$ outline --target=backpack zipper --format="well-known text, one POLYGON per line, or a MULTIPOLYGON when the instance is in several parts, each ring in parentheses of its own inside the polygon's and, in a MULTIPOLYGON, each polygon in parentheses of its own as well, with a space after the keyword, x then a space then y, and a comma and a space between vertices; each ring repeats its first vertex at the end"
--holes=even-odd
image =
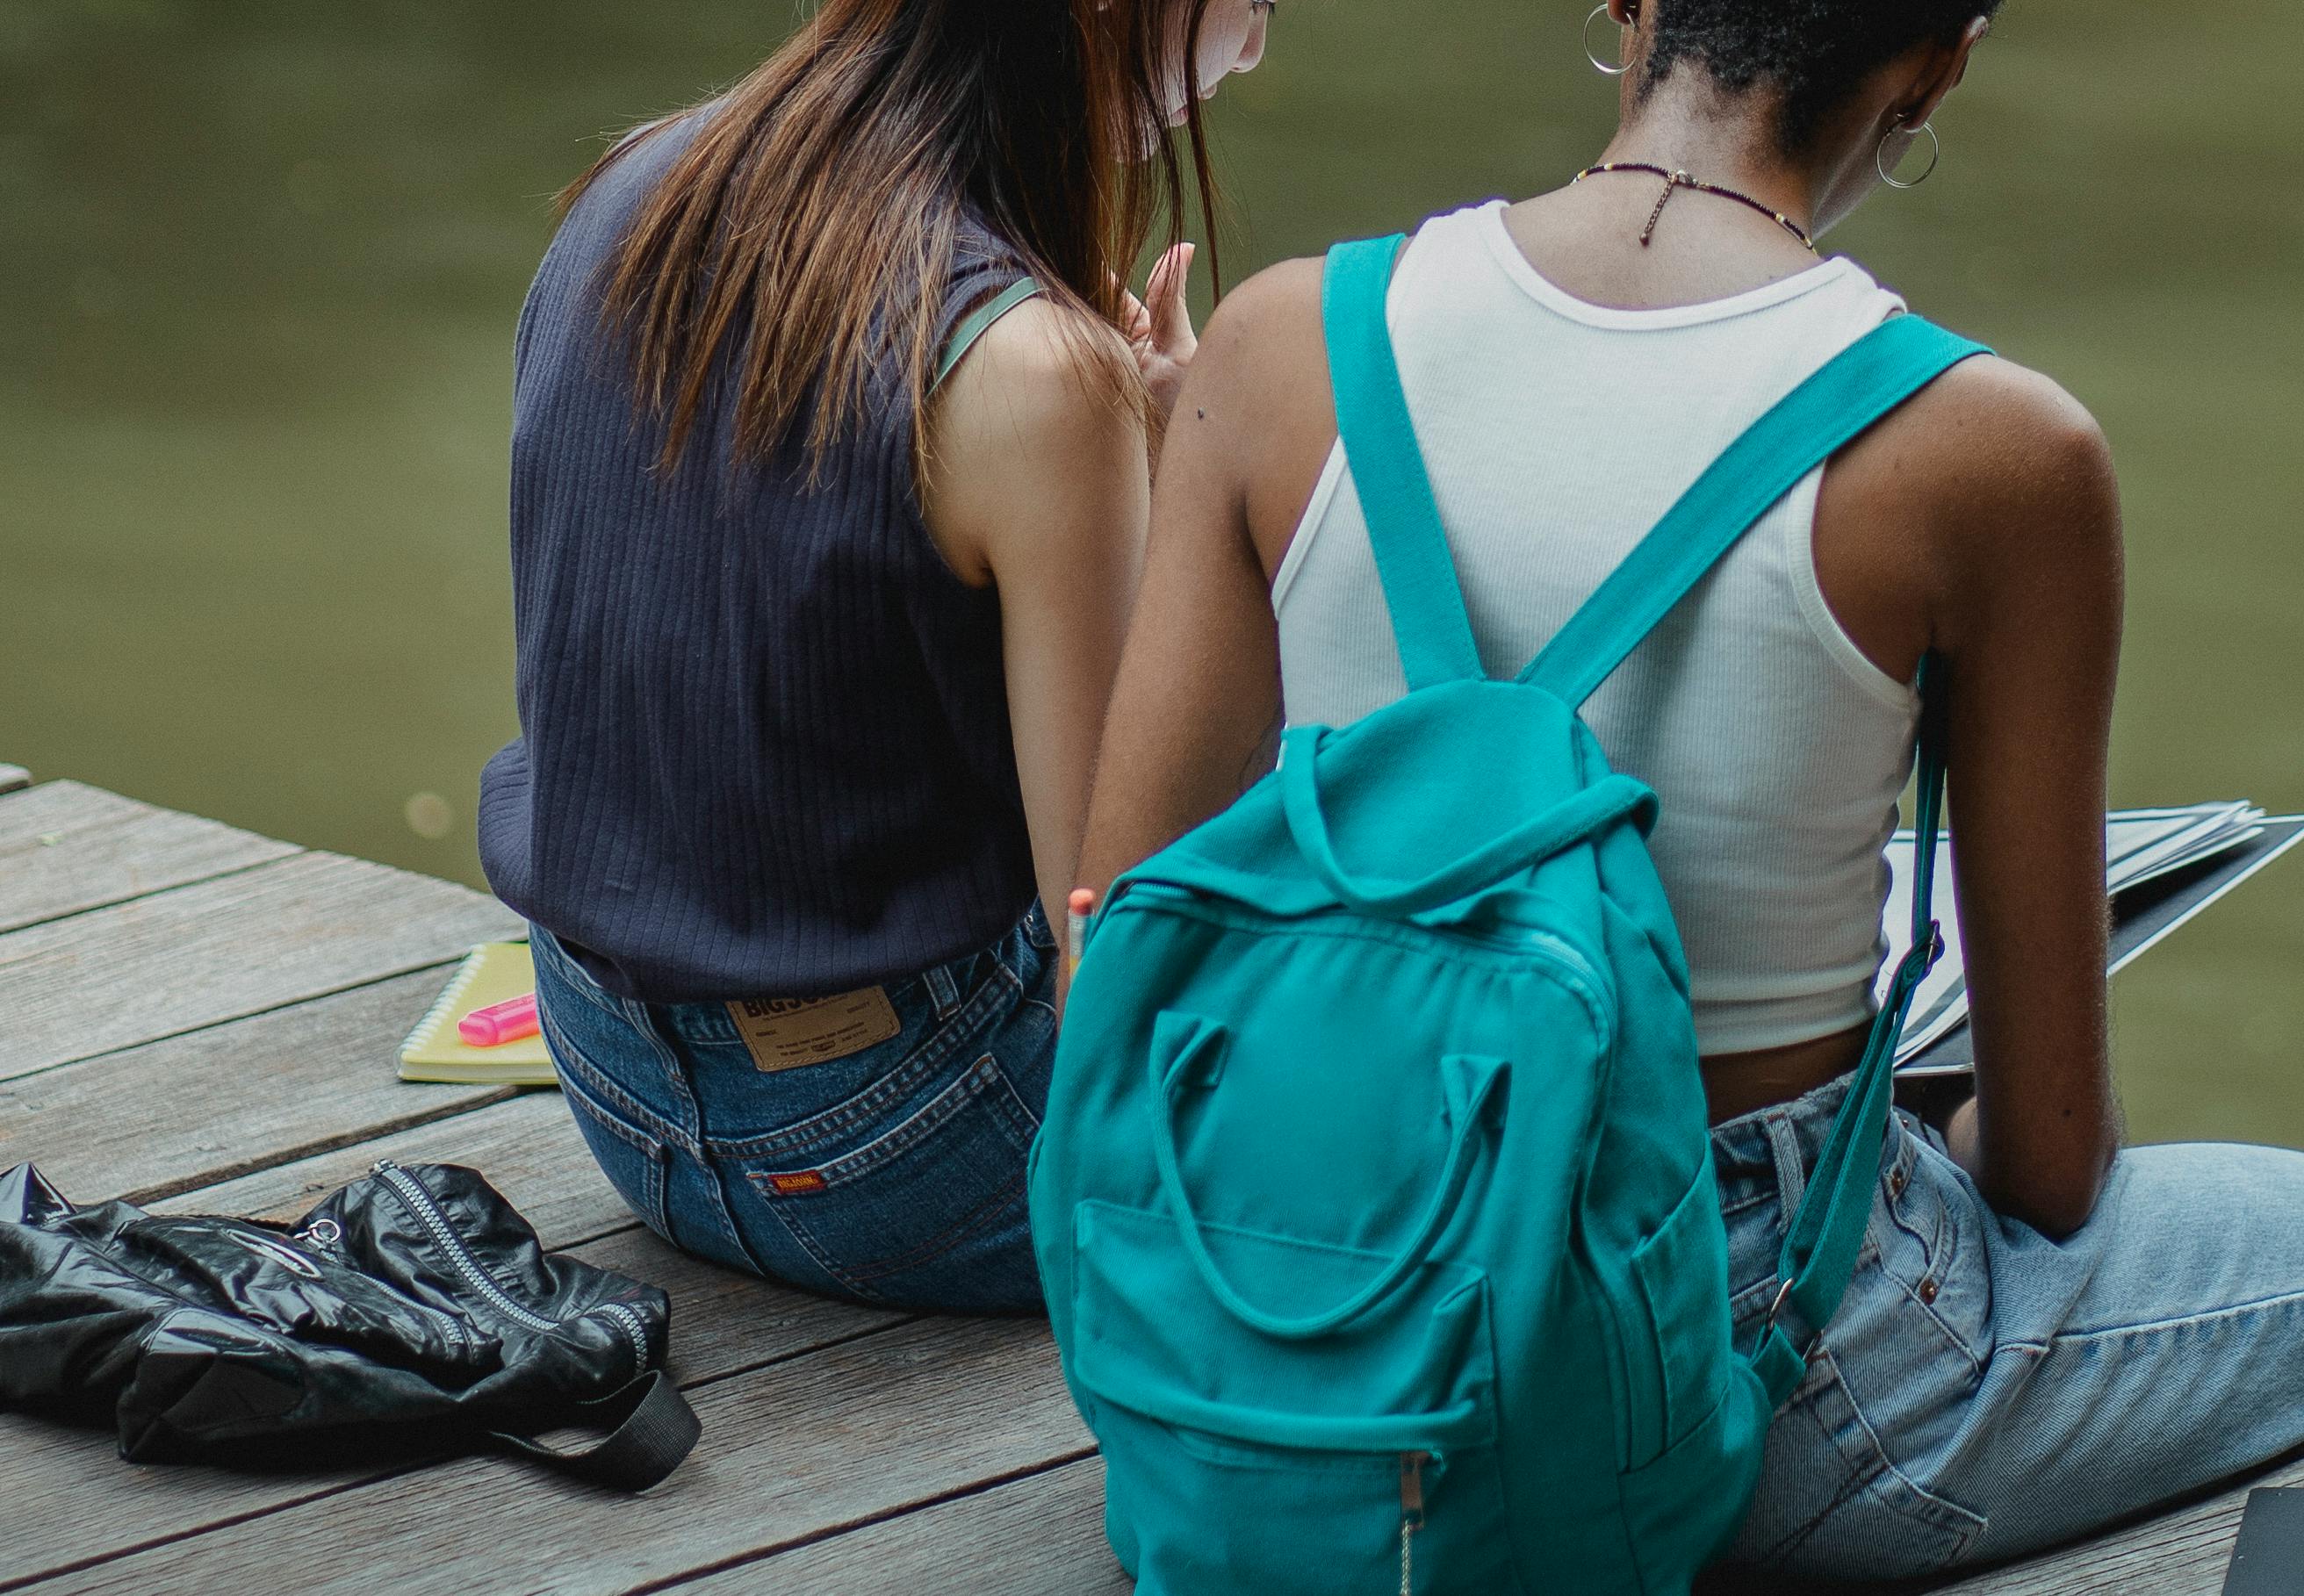
MULTIPOLYGON (((1597 1006, 1613 986, 1578 946, 1555 933, 1532 926, 1509 931, 1473 929, 1460 925, 1431 926, 1400 921, 1433 937, 1500 951, 1533 955, 1575 978, 1586 997, 1597 1006)), ((1189 912, 1191 906, 1205 900, 1209 895, 1166 882, 1123 880, 1105 897, 1090 923, 1088 933, 1090 943, 1104 921, 1116 910, 1124 896, 1140 891, 1155 902, 1173 905, 1189 912)))
POLYGON ((1413 1596, 1413 1537, 1425 1524, 1425 1496, 1424 1468, 1432 1460, 1429 1452, 1410 1451, 1400 1454, 1400 1596, 1413 1596))
MULTIPOLYGON (((420 1181, 392 1160, 381 1160, 370 1169, 419 1219, 478 1297, 502 1316, 524 1328, 547 1333, 559 1330, 563 1322, 546 1319, 515 1302, 482 1266, 420 1181)), ((611 1302, 589 1312, 604 1312, 634 1349, 638 1373, 648 1367, 648 1338, 643 1321, 625 1305, 611 1302)))

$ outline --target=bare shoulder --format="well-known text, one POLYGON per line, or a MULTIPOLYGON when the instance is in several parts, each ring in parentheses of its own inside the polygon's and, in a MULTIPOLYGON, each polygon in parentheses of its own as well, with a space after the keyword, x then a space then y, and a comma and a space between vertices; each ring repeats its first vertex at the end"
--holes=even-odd
POLYGON ((1301 387, 1307 375, 1326 376, 1321 316, 1322 264, 1317 258, 1286 260, 1256 274, 1226 293, 1202 333, 1191 375, 1207 394, 1239 394, 1262 401, 1301 387))
POLYGON ((1172 426, 1170 447, 1212 454, 1222 460, 1226 496, 1244 507, 1248 528, 1267 575, 1276 570, 1334 440, 1335 427, 1322 325, 1323 261, 1309 258, 1283 261, 1243 282, 1225 297, 1206 327, 1172 426))
POLYGON ((2103 606, 2116 595, 2121 544, 2118 487, 2105 433, 2085 407, 2050 378, 1996 356, 1978 356, 1952 367, 1834 460, 1818 510, 1816 551, 1819 580, 1860 642, 1875 639, 1875 661, 1900 664, 1924 646, 1926 634, 1913 629, 1923 614, 1934 618, 1933 635, 2018 591, 2038 593, 2054 583, 2070 601, 2103 606))
POLYGON ((1098 320, 1042 298, 1032 298, 1007 311, 984 333, 932 398, 931 424, 947 447, 962 440, 1029 447, 1038 442, 1063 446, 1113 429, 1115 417, 1135 425, 1127 405, 1116 403, 1107 373, 1125 369, 1131 355, 1118 332, 1098 320))
POLYGON ((2109 444, 2098 422, 2079 401, 2046 376, 1994 355, 1961 362, 1915 399, 1898 420, 1886 464, 1925 500, 1954 556, 1995 561, 2103 553, 2119 544, 2118 489, 2109 444))
POLYGON ((1144 422, 1125 385, 1131 359, 1124 340, 1109 325, 1069 308, 1034 298, 1009 310, 982 335, 933 396, 924 418, 923 505, 931 533, 953 571, 973 586, 991 582, 1003 564, 1014 565, 1053 540, 1076 540, 1083 528, 1109 528, 1113 536, 1140 538, 1148 470, 1144 422))
POLYGON ((1324 263, 1316 257, 1292 258, 1261 270, 1230 291, 1219 304, 1202 338, 1204 350, 1211 343, 1224 346, 1235 358, 1259 350, 1274 340, 1319 335, 1324 263))

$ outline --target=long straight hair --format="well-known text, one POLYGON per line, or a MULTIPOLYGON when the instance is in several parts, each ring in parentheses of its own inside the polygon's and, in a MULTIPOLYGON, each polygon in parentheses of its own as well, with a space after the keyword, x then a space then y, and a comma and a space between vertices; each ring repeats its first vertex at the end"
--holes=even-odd
MULTIPOLYGON (((641 396, 666 422, 663 467, 676 464, 715 386, 715 365, 732 353, 738 364, 733 431, 739 458, 767 460, 808 413, 807 455, 812 477, 835 442, 862 431, 889 370, 919 416, 930 387, 957 241, 969 210, 1014 251, 1055 303, 1120 328, 1126 277, 1163 215, 1171 243, 1181 234, 1187 173, 1169 124, 1172 97, 1184 98, 1183 136, 1214 266, 1215 194, 1193 78, 1193 44, 1210 0, 826 0, 775 55, 700 113, 701 126, 646 198, 605 267, 604 324, 627 348, 641 396)), ((1081 321, 1071 339, 1086 395, 1147 411, 1141 384, 1123 350, 1081 321)), ((566 207, 652 130, 617 144, 561 196, 566 207)))

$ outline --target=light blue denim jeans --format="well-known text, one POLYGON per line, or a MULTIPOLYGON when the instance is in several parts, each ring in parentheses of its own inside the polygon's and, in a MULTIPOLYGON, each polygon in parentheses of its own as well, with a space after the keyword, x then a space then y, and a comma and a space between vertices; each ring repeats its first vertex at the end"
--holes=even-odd
MULTIPOLYGON (((1873 1213, 1851 1288, 1813 1353, 1807 1378, 1774 1420, 1760 1485, 1731 1561, 1777 1575, 1834 1580, 1884 1580, 2002 1559, 2066 1540, 2268 1461, 2304 1443, 2304 1153, 2238 1144, 2149 1145, 2122 1152, 2091 1221, 2062 1244, 1994 1212, 1931 1131, 1901 1110, 1885 1148, 1873 1213)), ((1785 1217, 1796 1205, 1845 1090, 1845 1080, 1716 1127, 1713 1136, 1741 1344, 1749 1345, 1772 1299, 1785 1217)))
POLYGON ((532 929, 540 1018, 572 1113, 603 1170, 635 1214, 669 1242, 690 1254, 808 1289, 870 1304, 966 1312, 1034 1312, 1042 1303, 1027 1223, 1024 1159, 1045 1108, 1055 1046, 1055 942, 1038 907, 990 948, 884 986, 855 1007, 868 1018, 860 1035, 894 1033, 823 1060, 748 1045, 728 1003, 648 1004, 606 992, 541 927, 532 929))

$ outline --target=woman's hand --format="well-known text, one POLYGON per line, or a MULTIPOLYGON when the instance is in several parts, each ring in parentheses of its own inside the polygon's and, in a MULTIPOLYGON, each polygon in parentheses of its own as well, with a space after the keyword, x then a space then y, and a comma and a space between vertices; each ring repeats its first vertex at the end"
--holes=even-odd
POLYGON ((1124 329, 1147 388, 1164 422, 1173 411, 1187 370, 1199 348, 1187 302, 1187 285, 1197 246, 1187 242, 1177 244, 1164 254, 1152 271, 1143 300, 1128 292, 1123 297, 1124 329))

